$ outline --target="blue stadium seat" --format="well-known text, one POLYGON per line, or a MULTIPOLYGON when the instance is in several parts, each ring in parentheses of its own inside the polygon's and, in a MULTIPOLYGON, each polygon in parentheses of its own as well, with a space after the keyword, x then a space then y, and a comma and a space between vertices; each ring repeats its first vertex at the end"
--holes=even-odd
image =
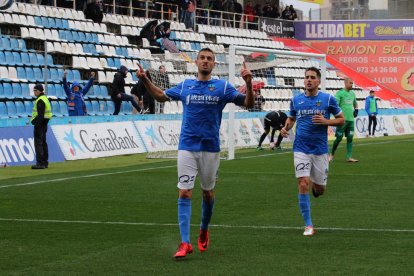
POLYGON ((81 32, 78 32, 79 37, 79 41, 83 42, 86 41, 87 41, 86 38, 86 36, 84 32, 80 31, 81 32))
POLYGON ((110 115, 114 113, 114 105, 113 101, 107 101, 107 106, 108 114, 110 114, 110 115))
POLYGON ((69 29, 69 24, 67 19, 62 19, 62 27, 65 29, 69 29))
POLYGON ((32 101, 25 101, 24 103, 25 109, 25 113, 28 114, 29 117, 31 117, 33 106, 34 105, 32 101))
POLYGON ((73 40, 72 32, 70 31, 65 31, 65 34, 66 40, 70 41, 74 41, 73 40))
POLYGON ((0 118, 3 119, 9 118, 6 105, 4 102, 0 102, 0 118))
POLYGON ((41 25, 47 28, 51 27, 49 25, 49 23, 48 18, 44 17, 41 17, 41 25))
POLYGON ((13 52, 7 51, 5 53, 6 64, 9 65, 14 65, 14 57, 12 53, 13 52))
POLYGON ((15 101, 16 113, 17 116, 20 117, 27 117, 27 115, 25 111, 25 107, 22 101, 15 101))
POLYGON ((64 30, 60 30, 58 31, 59 37, 61 40, 66 40, 66 31, 64 30))
POLYGON ((19 52, 13 52, 14 62, 15 65, 22 66, 23 64, 21 58, 21 56, 19 52))
POLYGON ((102 115, 100 111, 99 102, 94 100, 91 101, 92 107, 92 111, 94 115, 102 115))
POLYGON ((90 53, 91 52, 90 48, 90 44, 84 44, 82 45, 83 49, 83 52, 86 53, 90 53))
POLYGON ((132 114, 132 106, 130 102, 122 102, 121 110, 121 114, 122 112, 123 114, 128 115, 132 114))
POLYGON ((3 51, 0 51, 0 65, 6 65, 6 60, 5 55, 3 51))
POLYGON ((82 80, 80 74, 79 70, 73 70, 73 74, 74 80, 77 80, 79 82, 82 80))
POLYGON ((64 70, 59 68, 57 70, 58 75, 58 79, 61 80, 63 78, 64 70))
POLYGON ((107 61, 107 65, 110 67, 115 67, 114 59, 112 58, 108 58, 106 59, 107 61))
POLYGON ((26 76, 27 80, 31 82, 35 82, 36 80, 35 78, 33 69, 30 67, 26 67, 26 76))
POLYGON ((56 101, 51 101, 52 112, 53 116, 59 117, 63 117, 63 114, 61 114, 61 111, 59 103, 56 101))
POLYGON ((87 94, 86 93, 85 98, 97 98, 98 94, 99 96, 100 89, 99 85, 93 85, 89 90, 87 94))
POLYGON ((19 49, 24 50, 28 49, 26 47, 26 45, 25 40, 21 39, 18 40, 19 45, 19 49))
POLYGON ((45 74, 46 76, 46 80, 49 81, 50 79, 50 69, 48 68, 45 69, 44 67, 42 71, 43 71, 43 75, 45 78, 44 73, 47 73, 45 74))
POLYGON ((121 47, 115 47, 116 54, 119 55, 123 55, 123 52, 121 47))
POLYGON ((45 64, 45 59, 43 54, 39 54, 38 52, 37 57, 38 64, 41 66, 44 66, 45 64))
POLYGON ((11 48, 10 42, 9 38, 5 37, 2 37, 1 40, 2 49, 6 50, 10 50, 11 48))
POLYGON ((65 101, 59 101, 60 111, 63 116, 69 116, 67 104, 65 101))
POLYGON ((55 87, 56 95, 58 98, 63 100, 67 98, 67 97, 62 85, 58 84, 55 84, 55 87))
POLYGON ((93 37, 92 41, 97 44, 98 44, 102 43, 100 42, 97 34, 96 33, 92 33, 92 39, 93 37))
POLYGON ((41 26, 42 26, 42 21, 41 17, 35 16, 34 19, 36 25, 41 26))
POLYGON ((22 99, 23 97, 21 87, 19 83, 12 83, 12 87, 13 93, 14 98, 18 98, 22 99))
POLYGON ((99 105, 100 115, 111 115, 108 112, 106 101, 102 100, 104 101, 99 101, 99 105))
POLYGON ((57 97, 56 92, 55 85, 53 84, 48 84, 47 87, 47 96, 57 97))
POLYGON ((16 107, 14 101, 6 101, 6 103, 8 115, 11 118, 18 118, 16 107))
POLYGON ((10 46, 12 50, 16 50, 20 49, 19 44, 19 43, 18 39, 14 38, 10 38, 10 46))
POLYGON ((92 42, 93 40, 92 34, 90 33, 85 33, 85 41, 92 42))
POLYGON ((54 68, 51 68, 50 71, 50 81, 55 82, 60 82, 59 73, 58 75, 58 70, 54 68))
POLYGON ((35 53, 29 53, 30 64, 36 66, 40 65, 39 64, 37 57, 37 54, 35 53))
MULTIPOLYGON (((73 81, 74 79, 74 75, 72 70, 67 69, 66 72, 67 70, 67 80, 69 81, 73 81)), ((63 73, 62 76, 63 78, 63 73)))
POLYGON ((47 57, 47 65, 50 67, 56 67, 56 65, 54 63, 52 55, 48 54, 47 57))
POLYGON ((62 19, 58 18, 55 18, 55 28, 61 29, 63 28, 63 24, 62 19))
POLYGON ((25 68, 23 67, 17 67, 17 77, 21 80, 25 80, 27 79, 26 74, 25 68))
POLYGON ((76 41, 80 41, 79 34, 78 32, 74 31, 70 32, 72 33, 72 40, 76 41))
POLYGON ((35 80, 38 82, 43 82, 44 78, 42 72, 43 71, 39 68, 35 68, 37 67, 33 68, 34 76, 35 80))
POLYGON ((28 53, 26 53, 22 52, 21 55, 21 60, 24 65, 29 65, 30 63, 30 58, 28 53))
POLYGON ((87 113, 87 114, 92 116, 96 114, 93 113, 93 110, 92 105, 90 101, 86 100, 85 102, 87 113))
POLYGON ((30 89, 28 84, 26 83, 21 83, 22 95, 24 99, 31 99, 33 98, 31 94, 30 96, 30 89))
POLYGON ((119 69, 121 65, 120 59, 118 58, 114 58, 114 64, 117 69, 119 69))
POLYGON ((11 83, 3 83, 4 97, 8 99, 12 99, 14 98, 13 93, 12 87, 11 83))
POLYGON ((101 85, 100 88, 100 96, 105 99, 110 99, 110 95, 109 97, 107 86, 103 85, 101 85))
POLYGON ((49 17, 48 20, 48 24, 49 28, 56 28, 56 23, 54 18, 49 17))
POLYGON ((4 84, 0 83, 0 99, 5 98, 4 93, 3 85, 4 84))

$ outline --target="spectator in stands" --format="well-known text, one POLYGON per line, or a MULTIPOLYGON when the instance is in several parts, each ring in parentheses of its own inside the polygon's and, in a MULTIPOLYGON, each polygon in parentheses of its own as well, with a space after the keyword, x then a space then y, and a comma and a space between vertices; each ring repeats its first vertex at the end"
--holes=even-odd
POLYGON ((103 5, 102 0, 95 0, 87 4, 85 11, 84 9, 84 14, 86 19, 90 19, 94 22, 97 23, 101 23, 103 19, 103 5))
POLYGON ((142 38, 146 38, 149 42, 150 45, 155 46, 159 46, 157 41, 156 40, 155 30, 158 24, 158 20, 154 19, 156 20, 151 20, 144 25, 140 32, 140 37, 142 38))
POLYGON ((264 17, 271 18, 272 16, 272 9, 273 9, 271 5, 270 6, 270 2, 266 2, 262 10, 262 16, 264 17))
POLYGON ((375 97, 375 92, 374 90, 370 90, 369 95, 365 100, 365 111, 367 112, 369 121, 368 128, 368 133, 367 137, 371 136, 371 134, 373 138, 375 135, 375 131, 377 123, 377 119, 376 117, 378 113, 378 109, 377 102, 378 98, 375 97), (372 126, 372 130, 371 132, 371 128, 372 126))
MULTIPOLYGON (((131 92, 136 98, 137 99, 139 104, 142 109, 142 113, 145 114, 155 114, 155 101, 153 97, 150 94, 145 87, 145 86, 142 81, 140 81, 132 88, 131 92)), ((148 69, 145 73, 147 77, 151 80, 152 80, 151 75, 149 70, 148 69)))
POLYGON ((95 72, 91 72, 89 81, 85 87, 82 89, 78 81, 74 81, 70 89, 67 80, 67 73, 65 69, 63 77, 63 87, 65 92, 67 96, 67 100, 68 110, 69 116, 83 116, 87 115, 87 111, 84 99, 84 95, 88 92, 90 88, 93 84, 95 77, 95 72))
POLYGON ((113 82, 111 88, 111 98, 114 103, 114 107, 115 107, 113 116, 114 115, 118 115, 120 111, 121 107, 122 101, 130 101, 135 109, 139 112, 141 112, 141 109, 138 104, 134 99, 132 96, 126 94, 125 91, 125 77, 126 79, 128 72, 128 67, 121 65, 117 73, 115 74, 113 82))
POLYGON ((297 19, 298 15, 297 17, 297 13, 296 11, 293 7, 293 5, 290 5, 289 8, 289 13, 290 11, 289 15, 288 20, 292 20, 292 21, 296 19, 297 19))
POLYGON ((226 13, 225 12, 223 16, 224 20, 223 25, 229 27, 233 27, 234 17, 234 11, 235 13, 234 5, 234 1, 232 0, 225 0, 223 4, 223 9, 226 13))
POLYGON ((245 7, 244 11, 245 17, 245 21, 247 24, 248 29, 255 29, 254 19, 255 13, 254 7, 252 6, 252 2, 250 1, 248 1, 245 7))
POLYGON ((81 11, 83 11, 85 7, 85 5, 87 1, 85 0, 76 0, 75 3, 75 9, 81 11))
POLYGON ((210 1, 210 5, 209 6, 210 10, 212 10, 210 13, 211 20, 211 24, 217 26, 221 26, 221 12, 219 12, 223 10, 223 4, 221 0, 212 0, 214 1, 210 1))
POLYGON ((184 23, 187 29, 192 30, 194 30, 195 11, 196 9, 196 0, 188 0, 188 2, 187 9, 185 14, 184 23))
POLYGON ((242 18, 243 11, 243 7, 242 6, 237 0, 233 0, 234 2, 234 12, 236 13, 235 18, 236 22, 235 26, 236 28, 240 28, 241 26, 241 22, 240 22, 242 18))
POLYGON ((279 18, 280 16, 279 5, 277 4, 275 4, 272 6, 271 15, 270 17, 273 18, 279 18))
POLYGON ((46 139, 47 127, 49 121, 52 117, 52 112, 51 105, 48 99, 44 93, 43 85, 39 84, 36 84, 33 89, 34 94, 37 98, 34 105, 32 113, 31 124, 34 125, 34 142, 36 157, 36 164, 31 167, 33 169, 43 169, 48 168, 48 147, 46 139))
POLYGON ((281 19, 283 19, 288 20, 290 16, 290 11, 288 6, 286 6, 284 10, 282 12, 281 19))
POLYGON ((169 39, 171 30, 170 27, 170 23, 166 21, 164 21, 155 27, 154 33, 156 41, 162 50, 167 50, 171 53, 178 53, 180 52, 175 43, 169 39))

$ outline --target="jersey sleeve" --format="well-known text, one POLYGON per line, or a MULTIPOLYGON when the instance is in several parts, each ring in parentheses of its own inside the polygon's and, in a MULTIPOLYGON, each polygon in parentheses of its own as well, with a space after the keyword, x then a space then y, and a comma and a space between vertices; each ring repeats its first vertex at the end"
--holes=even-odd
POLYGON ((230 83, 226 82, 225 85, 225 89, 224 94, 226 102, 230 102, 235 104, 239 106, 243 106, 246 95, 243 94, 236 90, 230 83))
POLYGON ((343 112, 342 111, 339 106, 337 102, 337 101, 336 97, 330 96, 329 99, 329 103, 328 101, 329 106, 328 108, 329 112, 335 116, 336 116, 343 112))
POLYGON ((174 100, 179 100, 181 99, 181 95, 184 88, 184 82, 186 81, 183 81, 176 86, 171 88, 164 91, 164 93, 169 99, 174 100))
POLYGON ((293 97, 290 101, 290 110, 288 116, 291 117, 296 117, 296 112, 294 103, 294 99, 293 97))

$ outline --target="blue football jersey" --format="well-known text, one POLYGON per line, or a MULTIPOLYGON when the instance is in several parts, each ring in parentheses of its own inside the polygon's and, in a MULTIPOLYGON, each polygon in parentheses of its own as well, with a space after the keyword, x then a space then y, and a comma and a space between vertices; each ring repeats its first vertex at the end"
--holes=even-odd
POLYGON ((237 91, 231 84, 224 80, 211 79, 207 81, 200 81, 196 79, 188 79, 174 87, 164 92, 167 97, 173 100, 180 100, 183 104, 183 113, 181 131, 178 150, 199 151, 216 152, 220 152, 220 144, 219 133, 222 116, 222 111, 227 103, 232 102, 240 106, 244 103, 245 96, 237 91))
POLYGON ((340 114, 342 112, 337 103, 335 97, 329 94, 319 91, 316 96, 307 96, 303 93, 292 98, 290 104, 290 110, 289 117, 296 117, 296 134, 293 147, 293 152, 302 152, 306 154, 314 154, 318 155, 328 153, 328 134, 327 132, 328 126, 315 124, 312 121, 312 115, 321 114, 327 119, 329 119, 331 114, 335 116, 340 114))

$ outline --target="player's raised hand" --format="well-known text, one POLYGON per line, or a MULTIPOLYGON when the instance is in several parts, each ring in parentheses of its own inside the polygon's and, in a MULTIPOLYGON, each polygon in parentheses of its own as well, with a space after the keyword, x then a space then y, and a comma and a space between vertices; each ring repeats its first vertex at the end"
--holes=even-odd
POLYGON ((96 73, 93 71, 92 71, 90 75, 91 78, 95 78, 96 73))
POLYGON ((252 74, 251 72, 247 67, 245 62, 243 62, 243 65, 241 69, 241 75, 245 82, 247 83, 252 81, 252 74))
POLYGON ((64 69, 63 76, 65 79, 67 76, 67 71, 68 70, 64 69))
POLYGON ((145 73, 145 71, 139 63, 137 64, 139 69, 136 72, 136 76, 141 79, 144 78, 146 78, 147 77, 145 73))

